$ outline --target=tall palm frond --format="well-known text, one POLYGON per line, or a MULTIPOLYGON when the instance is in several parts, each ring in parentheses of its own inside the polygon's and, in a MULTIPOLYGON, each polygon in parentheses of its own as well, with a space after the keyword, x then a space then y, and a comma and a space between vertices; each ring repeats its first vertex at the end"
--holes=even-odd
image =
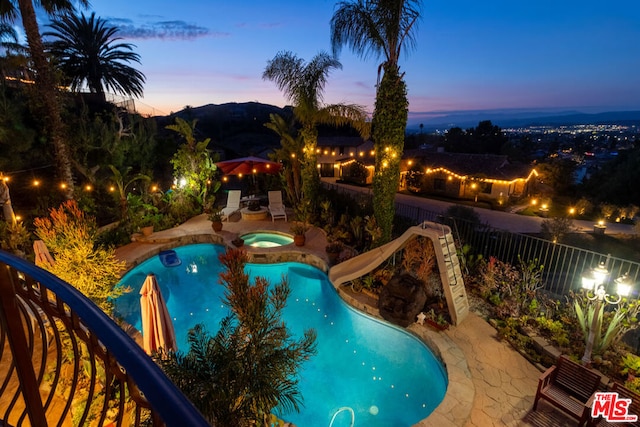
POLYGON ((349 46, 353 52, 365 59, 371 56, 384 58, 385 62, 398 63, 402 49, 411 50, 416 46, 415 26, 420 16, 420 0, 379 0, 375 1, 363 0, 358 0, 354 2, 342 1, 338 3, 336 11, 331 20, 331 39, 333 51, 335 55, 339 54, 343 45, 349 46))
POLYGON ((143 95, 144 74, 127 64, 135 62, 140 63, 140 56, 132 51, 134 46, 129 43, 118 43, 117 28, 108 26, 108 22, 92 14, 88 18, 83 14, 79 16, 68 14, 54 20, 50 27, 54 30, 43 34, 54 39, 47 46, 49 51, 55 58, 59 67, 70 81, 71 90, 77 91, 86 85, 92 93, 103 94, 107 90, 126 95, 139 97, 143 95))

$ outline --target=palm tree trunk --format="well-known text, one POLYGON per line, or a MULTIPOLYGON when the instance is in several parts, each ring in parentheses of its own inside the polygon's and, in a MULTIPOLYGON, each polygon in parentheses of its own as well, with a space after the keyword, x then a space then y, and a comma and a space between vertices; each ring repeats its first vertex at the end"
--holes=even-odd
POLYGON ((405 82, 401 78, 397 64, 386 63, 384 67, 384 73, 377 91, 374 114, 372 120, 373 136, 375 152, 375 170, 373 178, 373 198, 374 216, 382 232, 379 244, 385 243, 391 240, 393 223, 395 212, 395 196, 399 186, 400 170, 400 162, 403 154, 405 133, 408 114, 408 102, 405 82))
POLYGON ((43 45, 37 22, 32 0, 18 0, 23 26, 26 34, 31 56, 36 70, 36 88, 43 104, 44 114, 45 131, 53 145, 56 164, 57 177, 66 185, 65 194, 66 199, 72 199, 74 194, 74 186, 69 149, 64 138, 63 126, 53 71, 45 56, 43 45))
POLYGON ((304 161, 302 165, 302 188, 303 198, 310 201, 312 205, 312 209, 314 209, 317 202, 317 198, 319 191, 320 183, 319 174, 317 166, 317 155, 316 151, 317 147, 317 130, 314 124, 303 128, 301 132, 303 137, 304 149, 304 161))

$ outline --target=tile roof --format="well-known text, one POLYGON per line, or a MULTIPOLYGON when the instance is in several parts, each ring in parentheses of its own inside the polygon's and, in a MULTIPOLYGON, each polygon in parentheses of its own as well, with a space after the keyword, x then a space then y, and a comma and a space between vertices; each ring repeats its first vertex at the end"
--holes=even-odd
POLYGON ((456 153, 426 152, 423 150, 406 150, 403 157, 406 160, 411 159, 425 168, 444 168, 459 175, 511 180, 517 178, 526 178, 534 167, 521 163, 510 163, 507 156, 501 155, 456 153))

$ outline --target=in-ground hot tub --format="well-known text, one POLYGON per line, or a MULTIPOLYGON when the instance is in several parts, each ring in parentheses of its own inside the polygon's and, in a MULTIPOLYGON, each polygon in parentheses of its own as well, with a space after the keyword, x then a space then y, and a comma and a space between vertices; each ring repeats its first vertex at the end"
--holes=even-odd
POLYGON ((256 231, 254 232, 248 233, 238 236, 244 240, 244 244, 250 246, 260 248, 267 248, 287 245, 293 243, 293 238, 291 235, 274 231, 256 231))

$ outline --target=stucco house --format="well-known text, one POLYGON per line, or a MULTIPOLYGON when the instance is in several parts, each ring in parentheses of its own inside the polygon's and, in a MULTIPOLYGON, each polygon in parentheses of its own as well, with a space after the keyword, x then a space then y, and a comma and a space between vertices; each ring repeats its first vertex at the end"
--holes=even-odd
MULTIPOLYGON (((510 162, 506 155, 451 153, 420 149, 405 150, 400 167, 401 177, 399 190, 407 190, 418 193, 440 195, 450 198, 491 201, 501 204, 528 196, 534 190, 537 172, 532 165, 510 162)), ((358 137, 318 137, 317 154, 318 168, 321 177, 332 177, 342 181, 351 182, 363 185, 371 184, 374 170, 375 154, 372 140, 364 141, 358 137)))
POLYGON ((359 137, 319 137, 317 147, 317 159, 319 171, 321 177, 334 177, 340 180, 362 184, 371 184, 375 160, 372 141, 365 141, 359 137))
POLYGON ((401 188, 420 193, 440 195, 452 198, 492 201, 502 204, 528 196, 535 186, 535 178, 538 174, 534 167, 530 165, 510 162, 506 156, 501 155, 434 152, 426 152, 422 150, 407 150, 404 154, 401 166, 401 188))

